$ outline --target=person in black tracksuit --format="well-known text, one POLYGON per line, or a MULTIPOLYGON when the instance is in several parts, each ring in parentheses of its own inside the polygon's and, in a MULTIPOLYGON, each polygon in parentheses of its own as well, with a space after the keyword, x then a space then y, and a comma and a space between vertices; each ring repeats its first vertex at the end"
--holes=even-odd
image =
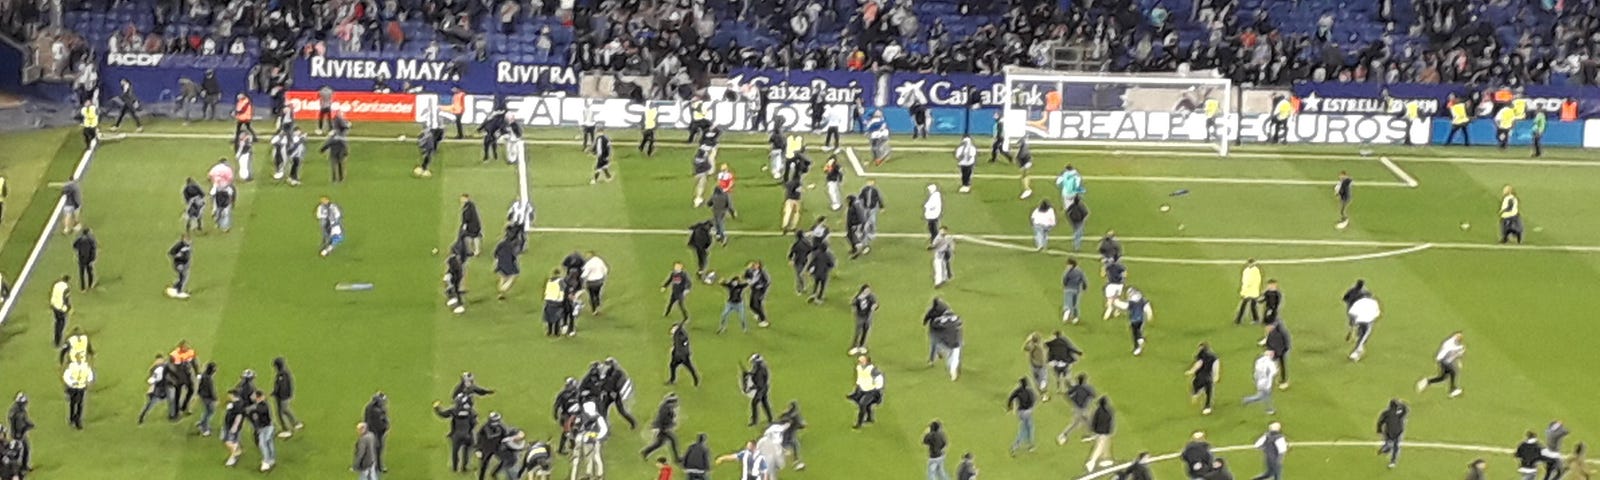
POLYGON ((1212 350, 1208 342, 1200 342, 1191 369, 1187 372, 1191 377, 1191 401, 1203 394, 1205 399, 1202 414, 1209 414, 1213 407, 1213 399, 1218 373, 1218 357, 1212 350))
POLYGON ((142 131, 142 120, 139 115, 138 111, 140 107, 140 103, 134 91, 132 82, 125 78, 119 81, 122 90, 117 97, 119 101, 120 105, 119 111, 115 122, 111 128, 114 130, 118 129, 126 116, 132 116, 138 131, 142 131))
POLYGON ((497 107, 476 130, 483 132, 481 161, 486 162, 493 158, 499 160, 498 151, 495 147, 496 142, 507 127, 506 111, 497 107))
POLYGON ((687 369, 693 380, 694 386, 699 387, 700 378, 692 360, 692 351, 686 323, 680 322, 674 324, 671 329, 672 345, 670 352, 671 359, 669 363, 669 376, 668 385, 676 383, 678 367, 682 366, 687 369))
POLYGON ((773 418, 769 401, 770 387, 770 371, 763 357, 758 354, 751 356, 749 369, 744 374, 744 379, 750 398, 750 417, 749 426, 757 425, 758 415, 758 408, 765 413, 767 422, 771 423, 773 418))
POLYGON ((812 131, 821 131, 821 126, 823 123, 823 119, 826 108, 824 101, 825 100, 822 89, 819 88, 812 91, 810 106, 808 108, 808 114, 812 131))
POLYGON ((454 400, 454 406, 448 409, 442 409, 439 402, 434 402, 433 408, 437 416, 450 421, 450 428, 447 435, 451 445, 451 472, 467 471, 470 462, 469 453, 473 439, 473 432, 477 425, 477 414, 473 409, 468 396, 464 395, 457 395, 454 400))
POLYGON ((678 410, 678 397, 673 393, 668 392, 658 406, 658 411, 651 425, 655 439, 640 452, 641 458, 648 460, 650 454, 663 446, 667 446, 671 449, 673 461, 681 461, 680 451, 676 434, 678 410))
POLYGON ((929 110, 927 105, 919 101, 909 107, 908 110, 914 122, 914 128, 912 136, 913 139, 919 138, 928 139, 929 131, 928 123, 929 121, 929 110))
POLYGON ((998 156, 1004 156, 1009 163, 1015 160, 1008 150, 1008 141, 1004 132, 1004 124, 999 113, 995 113, 995 126, 993 138, 991 145, 991 157, 988 163, 996 163, 998 156))
POLYGON ((282 425, 281 432, 288 433, 302 429, 304 425, 299 421, 293 410, 291 403, 295 395, 294 380, 284 358, 279 357, 272 360, 276 372, 274 380, 273 390, 271 394, 277 411, 278 422, 282 425))
POLYGON ((686 308, 686 296, 692 289, 692 281, 684 270, 683 262, 674 262, 673 269, 660 289, 664 292, 670 289, 669 301, 662 316, 669 315, 674 306, 678 307, 682 320, 686 321, 690 318, 686 308))
POLYGON ((756 314, 759 327, 766 327, 770 325, 765 307, 766 296, 771 285, 771 278, 760 261, 751 261, 744 273, 744 276, 751 289, 749 308, 756 314))
POLYGON ((496 457, 503 443, 509 432, 507 427, 502 422, 501 415, 497 412, 491 412, 487 420, 477 432, 476 441, 476 446, 480 460, 480 466, 478 472, 478 480, 483 480, 488 470, 488 464, 490 460, 496 457))
POLYGON ((482 224, 476 204, 468 194, 462 194, 460 198, 461 202, 459 235, 467 240, 472 256, 476 256, 481 252, 482 224))
POLYGON ((96 239, 92 234, 91 229, 85 228, 73 242, 73 247, 77 257, 81 291, 86 291, 96 285, 95 264, 97 259, 98 243, 96 239))
POLYGON ((380 391, 375 394, 365 408, 363 416, 369 432, 376 436, 376 468, 382 472, 388 472, 384 461, 384 453, 386 441, 386 435, 389 430, 389 418, 387 410, 387 395, 380 391))
POLYGON ((689 227, 690 233, 687 245, 693 250, 697 263, 697 277, 704 278, 708 271, 709 265, 709 251, 713 241, 713 221, 707 220, 693 224, 689 227))
POLYGON ((829 250, 827 241, 818 241, 811 255, 809 270, 813 283, 813 295, 809 298, 811 302, 819 304, 823 303, 829 278, 836 265, 836 258, 829 250))
POLYGON ((1264 346, 1274 353, 1274 360, 1278 363, 1280 379, 1278 388, 1289 388, 1289 379, 1287 365, 1287 356, 1292 347, 1292 340, 1284 322, 1275 322, 1267 335, 1264 346))
POLYGON ((700 432, 697 436, 696 441, 687 448, 682 458, 681 465, 685 472, 685 480, 707 480, 709 471, 712 466, 712 455, 708 443, 708 435, 700 432))
POLYGON ((787 258, 788 262, 794 270, 796 282, 795 290, 796 294, 804 294, 806 286, 805 274, 809 269, 809 265, 814 247, 813 242, 806 238, 804 232, 795 232, 795 242, 791 246, 787 258))
POLYGON ((1389 454, 1390 458, 1388 468, 1394 468, 1397 464, 1401 448, 1401 443, 1409 414, 1409 406, 1398 399, 1391 399, 1386 409, 1381 413, 1376 426, 1377 432, 1383 436, 1383 443, 1377 453, 1381 454, 1389 454))

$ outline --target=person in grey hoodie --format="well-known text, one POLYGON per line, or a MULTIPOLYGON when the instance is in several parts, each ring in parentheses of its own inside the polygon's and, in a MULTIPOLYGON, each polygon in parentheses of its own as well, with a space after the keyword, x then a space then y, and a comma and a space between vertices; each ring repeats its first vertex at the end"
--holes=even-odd
POLYGON ((1067 263, 1067 268, 1063 276, 1063 308, 1062 321, 1076 324, 1080 320, 1079 303, 1082 292, 1088 289, 1087 278, 1079 266, 1076 258, 1068 258, 1067 263))

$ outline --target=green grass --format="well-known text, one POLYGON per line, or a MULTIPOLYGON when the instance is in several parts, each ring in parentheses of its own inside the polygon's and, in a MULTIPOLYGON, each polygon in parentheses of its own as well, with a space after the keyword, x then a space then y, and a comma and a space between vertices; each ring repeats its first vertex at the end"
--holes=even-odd
MULTIPOLYGON (((192 300, 176 302, 159 294, 172 277, 163 252, 181 231, 179 186, 230 151, 222 139, 133 138, 104 144, 85 180, 86 220, 102 241, 101 289, 76 296, 74 323, 89 329, 99 352, 86 432, 67 429, 46 305, 48 278, 75 271, 67 237, 55 237, 0 337, 0 388, 27 391, 33 398, 38 475, 51 478, 251 478, 254 469, 225 470, 220 442, 192 434, 191 421, 135 425, 148 359, 184 338, 221 366, 220 383, 230 384, 242 368, 269 371, 272 357, 287 357, 299 381, 297 411, 309 428, 279 446, 278 477, 317 479, 345 476, 355 423, 367 398, 380 388, 391 397, 390 478, 447 478, 446 425, 428 411, 467 369, 498 393, 479 402, 535 436, 555 436, 549 405, 563 377, 580 375, 588 362, 615 355, 638 385, 633 413, 644 423, 664 391, 668 338, 658 286, 673 260, 693 260, 681 234, 536 233, 521 264, 525 274, 506 302, 495 302, 490 261, 471 261, 467 315, 450 315, 437 289, 442 260, 427 251, 446 246, 456 228, 457 195, 471 192, 492 228, 515 193, 515 171, 501 163, 478 164, 476 143, 450 143, 432 180, 410 177, 416 151, 412 142, 357 142, 346 185, 327 185, 325 160, 313 158, 298 189, 263 180, 242 187, 234 232, 197 238, 192 300), (607 316, 581 318, 578 338, 547 340, 539 320, 542 274, 573 249, 597 250, 612 266, 607 316), (347 212, 347 242, 328 259, 318 258, 313 205, 330 194, 347 212), (338 282, 375 282, 372 292, 336 292, 338 282)), ((1286 291, 1285 317, 1295 331, 1291 390, 1278 395, 1279 417, 1292 441, 1371 440, 1374 417, 1391 396, 1413 401, 1412 440, 1511 447, 1525 430, 1561 417, 1582 441, 1600 426, 1592 403, 1600 388, 1583 380, 1600 327, 1581 316, 1596 306, 1590 287, 1600 280, 1600 255, 1542 249, 1466 248, 1490 244, 1500 185, 1517 184, 1536 245, 1596 245, 1598 207, 1588 199, 1600 170, 1581 166, 1459 164, 1401 158, 1523 158, 1487 149, 1380 149, 1422 182, 1419 188, 1359 188, 1351 228, 1338 232, 1329 186, 1339 169, 1364 182, 1396 180, 1379 163, 1353 155, 1332 159, 1148 157, 1091 149, 1060 154, 1039 146, 1037 173, 1052 173, 1070 161, 1092 176, 1218 177, 1329 181, 1328 186, 1243 185, 1089 181, 1090 231, 1118 230, 1132 256, 1192 259, 1287 259, 1371 254, 1426 241, 1442 245, 1428 251, 1363 261, 1264 268, 1286 291), (1366 278, 1384 301, 1384 315, 1366 361, 1349 363, 1339 296, 1355 278, 1366 278), (1437 342, 1456 329, 1467 333, 1466 396, 1449 401, 1439 389, 1417 396, 1410 384, 1431 371, 1437 342), (1279 244, 1250 239, 1350 240, 1352 245, 1279 244), (1246 239, 1233 244, 1173 240, 1210 237, 1246 239)), ((921 239, 885 238, 862 260, 842 261, 826 306, 808 306, 790 292, 784 238, 742 234, 712 254, 714 266, 728 273, 757 258, 773 269, 772 329, 713 335, 721 288, 701 286, 690 297, 697 360, 706 384, 675 389, 683 399, 682 439, 707 431, 717 452, 731 451, 758 432, 743 426, 749 411, 734 386, 738 363, 756 351, 773 364, 775 408, 798 398, 812 426, 802 435, 808 470, 784 478, 922 478, 921 427, 936 417, 949 425, 953 458, 972 450, 988 479, 1059 478, 1080 473, 1087 446, 1050 442, 1070 413, 1054 398, 1037 412, 1039 451, 1007 459, 1016 421, 1002 409, 1006 395, 1027 366, 1019 345, 1028 332, 1063 329, 1090 353, 1081 366, 1119 407, 1118 457, 1176 451, 1194 429, 1205 429, 1218 446, 1251 443, 1269 419, 1234 403, 1250 391, 1249 370, 1259 329, 1232 326, 1239 266, 1132 262, 1132 282, 1150 294, 1157 312, 1144 357, 1132 358, 1122 321, 1061 327, 1058 310, 1061 257, 964 242, 957 250, 955 282, 939 292, 966 318, 968 344, 960 382, 923 363, 927 345, 919 318, 933 292, 921 239), (851 432, 848 294, 870 281, 884 303, 870 344, 889 386, 877 425, 851 432), (1197 341, 1210 340, 1225 362, 1217 412, 1204 418, 1188 402, 1183 373, 1197 341)), ((540 226, 679 231, 707 214, 690 208, 689 151, 669 140, 654 159, 633 153, 631 132, 615 132, 620 156, 616 183, 588 186, 590 160, 571 144, 531 144, 531 177, 540 226)), ((1291 452, 1287 471, 1296 478, 1445 478, 1479 453, 1412 450, 1394 473, 1362 448, 1303 448, 1291 452)), ((1016 180, 984 179, 966 196, 945 178, 947 224, 969 235, 1026 235, 1029 201, 1016 200, 1016 180)), ((781 191, 759 170, 766 151, 733 146, 762 139, 731 134, 720 158, 739 171, 737 232, 776 231, 781 191)), ((923 179, 880 178, 888 203, 880 230, 919 234, 923 179)), ((651 468, 634 454, 648 438, 616 417, 607 451, 609 478, 648 478, 651 468)), ((900 140, 901 153, 879 172, 951 173, 948 138, 918 143, 900 140)), ((22 215, 26 223, 0 256, 19 264, 53 205, 42 192, 22 215)), ((1256 147, 1242 152, 1339 155, 1351 149, 1256 147)), ((1256 474, 1256 453, 1227 454, 1241 477, 1256 474)), ((391 138, 412 126, 358 125, 358 134, 391 138)), ((72 137, 50 165, 51 172, 77 161, 72 137)), ((821 185, 806 198, 807 216, 826 212, 821 185)), ((220 124, 184 129, 158 125, 151 132, 224 132, 220 124)), ((574 131, 533 131, 541 141, 570 140, 574 131)), ((980 174, 1012 175, 1004 165, 980 165, 980 174)), ((1178 464, 1157 464, 1160 477, 1178 477, 1178 464)), ((1581 161, 1584 152, 1553 151, 1550 157, 1581 161)), ((1510 472, 1510 458, 1496 456, 1492 469, 1510 472)), ((1026 248, 1030 239, 1005 237, 996 240, 1026 248)), ((863 179, 850 175, 846 190, 858 190, 863 179)), ((1069 249, 1059 234, 1051 248, 1069 249)), ((246 467, 259 458, 247 447, 246 467)), ((1041 182, 1040 197, 1056 198, 1041 182)))

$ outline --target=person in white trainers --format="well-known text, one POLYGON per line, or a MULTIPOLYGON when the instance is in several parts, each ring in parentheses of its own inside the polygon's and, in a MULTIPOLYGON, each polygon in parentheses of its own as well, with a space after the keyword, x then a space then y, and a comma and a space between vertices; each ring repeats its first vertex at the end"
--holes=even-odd
POLYGON ((1458 331, 1451 334, 1442 344, 1436 356, 1439 372, 1435 377, 1421 379, 1417 383, 1417 392, 1422 392, 1430 385, 1448 380, 1450 388, 1449 397, 1453 398, 1459 396, 1462 392, 1457 383, 1457 378, 1461 364, 1461 360, 1465 352, 1462 332, 1458 331))
POLYGON ((963 136, 960 144, 956 149, 954 154, 960 175, 961 182, 960 193, 967 193, 971 191, 971 182, 976 161, 977 152, 976 148, 973 144, 970 136, 963 136))

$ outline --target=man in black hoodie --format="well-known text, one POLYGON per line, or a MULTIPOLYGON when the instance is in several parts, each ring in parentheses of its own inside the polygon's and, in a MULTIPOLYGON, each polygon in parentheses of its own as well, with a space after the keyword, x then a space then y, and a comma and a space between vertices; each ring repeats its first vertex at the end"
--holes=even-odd
POLYGON ((688 447, 682 459, 681 464, 685 472, 687 480, 707 480, 709 471, 712 466, 712 456, 708 441, 708 436, 704 433, 699 433, 695 442, 688 447))
MULTIPOLYGON (((277 418, 283 429, 278 433, 278 438, 291 438, 293 432, 305 428, 293 411, 291 404, 294 394, 294 383, 292 375, 283 357, 276 357, 273 363, 276 372, 272 394, 277 413, 277 418)), ((382 444, 382 433, 374 433, 381 438, 378 443, 382 444)), ((369 430, 372 425, 369 421, 369 430)))
POLYGON ((1192 480, 1202 480, 1212 468, 1214 458, 1210 445, 1206 440, 1204 432, 1200 431, 1195 431, 1181 452, 1180 457, 1183 462, 1187 477, 1192 480))
POLYGON ((1348 325, 1347 333, 1345 340, 1348 342, 1353 340, 1356 327, 1355 324, 1355 317, 1348 313, 1353 304, 1360 299, 1371 295, 1371 292, 1366 289, 1365 279, 1358 279, 1354 285, 1343 294, 1342 299, 1346 306, 1343 311, 1347 313, 1348 325))
POLYGON ((757 317, 759 326, 764 328, 769 326, 765 305, 766 296, 771 285, 771 278, 761 261, 751 261, 747 266, 744 275, 750 286, 751 293, 748 304, 750 309, 757 317))
POLYGON ((1094 446, 1085 465, 1087 471, 1094 471, 1098 461, 1112 462, 1111 440, 1115 430, 1115 414, 1110 404, 1108 396, 1101 396, 1098 400, 1097 406, 1091 418, 1090 429, 1094 446))
POLYGON ((819 241, 815 243, 815 248, 812 252, 808 267, 813 283, 813 292, 808 301, 819 305, 823 303, 829 278, 836 265, 836 258, 828 248, 828 243, 824 241, 819 241))
POLYGON ((672 452, 672 458, 681 462, 679 446, 675 431, 677 427, 678 407, 678 398, 674 393, 668 392, 658 406, 658 411, 651 425, 654 435, 652 442, 641 451, 640 455, 642 459, 648 460, 650 454, 664 446, 669 446, 672 452))
POLYGON ((692 351, 686 325, 684 322, 678 322, 671 327, 672 345, 670 352, 671 359, 669 365, 669 376, 668 385, 675 384, 677 377, 678 366, 686 367, 692 378, 694 385, 698 387, 700 378, 692 360, 692 351))
POLYGON ((214 377, 217 370, 216 362, 208 362, 202 371, 197 382, 196 393, 200 400, 203 408, 203 412, 197 427, 203 436, 209 437, 212 432, 210 422, 216 411, 216 404, 218 400, 214 377))
MULTIPOLYGON (((1087 382, 1087 374, 1079 373, 1077 377, 1077 381, 1066 391, 1066 397, 1070 402, 1074 410, 1073 419, 1056 438, 1058 445, 1065 444, 1071 432, 1080 425, 1087 427, 1091 426, 1093 419, 1091 408, 1093 402, 1099 393, 1087 382)), ((1091 437, 1085 436, 1086 440, 1091 437)))
POLYGON ((1278 385, 1279 389, 1289 389, 1289 378, 1287 372, 1287 355, 1290 351, 1292 346, 1291 335, 1282 321, 1273 323, 1265 339, 1264 346, 1274 353, 1274 360, 1278 363, 1280 379, 1278 385))
POLYGON ((372 398, 365 408, 363 416, 368 427, 368 431, 376 437, 376 461, 377 469, 381 472, 388 472, 384 460, 384 453, 386 442, 386 435, 390 427, 387 409, 387 396, 380 390, 372 398))
POLYGON ((482 226, 481 218, 475 203, 468 194, 463 193, 460 197, 461 205, 459 235, 466 240, 472 256, 476 256, 481 252, 482 226))
POLYGON ((663 317, 669 315, 674 306, 678 307, 683 321, 687 321, 689 317, 686 307, 686 295, 691 291, 693 283, 683 270, 684 266, 682 262, 674 262, 672 270, 660 289, 665 293, 670 287, 669 301, 663 313, 663 317))
POLYGON ((870 252, 870 244, 866 235, 866 209, 855 195, 846 195, 846 238, 850 245, 850 254, 853 259, 870 252))
POLYGON ((84 228, 73 242, 73 247, 76 252, 80 281, 80 291, 86 291, 96 285, 95 264, 97 259, 98 243, 90 229, 84 228))
POLYGON ((1071 383, 1070 378, 1071 367, 1084 353, 1075 346, 1061 331, 1057 330, 1051 339, 1045 342, 1047 354, 1047 363, 1051 368, 1054 381, 1062 395, 1066 394, 1071 383))
POLYGON ((689 227, 690 234, 687 244, 694 253, 697 263, 697 277, 705 279, 709 266, 709 250, 713 241, 713 223, 708 220, 695 223, 689 227))
MULTIPOLYGON (((1537 435, 1534 431, 1527 431, 1523 442, 1518 445, 1514 451, 1514 456, 1518 461, 1518 471, 1523 480, 1533 480, 1537 474, 1540 463, 1547 463, 1537 435)), ((1553 465, 1547 464, 1547 472, 1554 470, 1553 465)))
POLYGON ((608 357, 604 362, 606 375, 602 378, 601 391, 600 414, 608 417, 611 407, 615 407, 629 424, 631 429, 637 429, 637 421, 627 409, 626 403, 630 400, 632 395, 633 385, 627 373, 614 357, 608 357))
POLYGON ((714 233, 717 241, 724 246, 727 246, 726 220, 729 216, 737 220, 737 213, 730 196, 721 186, 715 186, 713 190, 707 205, 712 211, 712 220, 714 233))
POLYGON ((813 242, 805 236, 804 232, 798 232, 794 233, 795 239, 790 248, 786 258, 789 264, 794 269, 796 282, 795 291, 797 295, 803 295, 806 290, 805 274, 809 269, 809 264, 812 258, 813 242))
POLYGON ((930 351, 929 362, 930 366, 940 352, 946 356, 948 371, 952 382, 958 379, 963 341, 963 326, 961 318, 946 306, 941 299, 936 298, 933 308, 925 315, 924 322, 928 325, 932 347, 930 351))
POLYGON ((440 402, 434 402, 432 406, 437 416, 450 421, 450 428, 447 435, 451 445, 451 472, 468 471, 470 461, 469 454, 473 438, 473 434, 477 424, 477 415, 473 408, 469 395, 456 395, 452 408, 442 410, 440 402))
POLYGON ((1390 400, 1387 408, 1381 413, 1376 426, 1377 432, 1383 436, 1383 443, 1377 454, 1388 454, 1390 458, 1388 468, 1396 468, 1400 453, 1402 440, 1409 414, 1409 406, 1397 398, 1390 400))
POLYGON ((1145 451, 1141 451, 1136 455, 1135 459, 1130 462, 1126 468, 1116 474, 1115 480, 1150 480, 1154 477, 1147 465, 1149 458, 1149 452, 1145 451))

